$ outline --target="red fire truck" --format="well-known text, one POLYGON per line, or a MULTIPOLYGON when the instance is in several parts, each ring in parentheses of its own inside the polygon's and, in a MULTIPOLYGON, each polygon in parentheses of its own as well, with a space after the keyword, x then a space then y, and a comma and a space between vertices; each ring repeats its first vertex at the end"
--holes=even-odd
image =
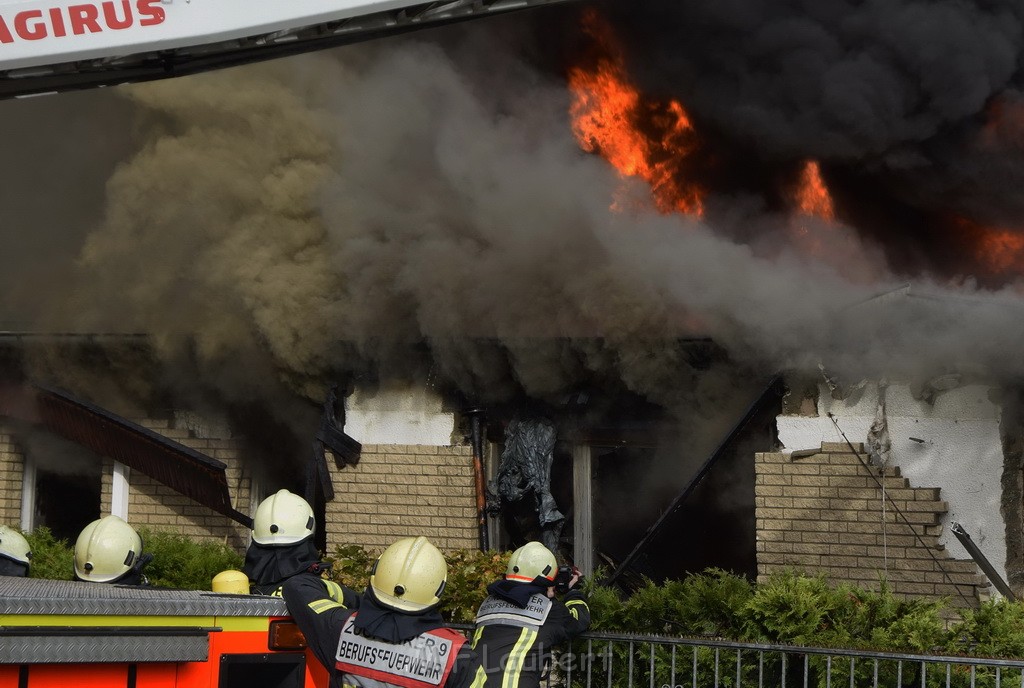
POLYGON ((302 634, 288 616, 283 600, 272 597, 132 587, 78 582, 0 577, 0 688, 327 688, 329 675, 311 654, 307 655, 302 634))

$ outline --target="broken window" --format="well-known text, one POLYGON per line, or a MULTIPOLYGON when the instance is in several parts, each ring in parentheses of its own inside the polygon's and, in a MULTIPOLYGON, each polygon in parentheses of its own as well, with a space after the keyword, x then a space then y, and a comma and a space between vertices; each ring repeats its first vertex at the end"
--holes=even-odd
POLYGON ((98 463, 95 471, 72 474, 64 474, 43 469, 36 472, 35 499, 33 521, 34 527, 46 526, 58 539, 65 539, 73 543, 84 527, 94 520, 100 518, 101 474, 98 463))
POLYGON ((74 542, 83 528, 101 515, 102 462, 96 455, 74 444, 40 432, 29 432, 20 438, 25 457, 25 476, 24 487, 28 492, 28 508, 31 515, 30 528, 46 527, 58 538, 74 542))
POLYGON ((505 443, 494 487, 501 500, 506 525, 515 544, 531 540, 539 540, 554 553, 560 551, 562 530, 566 519, 552 493, 552 468, 555 458, 557 432, 554 424, 543 418, 514 418, 508 425, 505 432, 505 443))

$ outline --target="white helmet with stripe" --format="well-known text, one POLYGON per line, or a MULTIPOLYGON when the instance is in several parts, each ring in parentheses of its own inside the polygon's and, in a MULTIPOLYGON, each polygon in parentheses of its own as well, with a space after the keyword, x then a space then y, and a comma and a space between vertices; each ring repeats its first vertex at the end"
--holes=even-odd
POLYGON ((532 541, 514 551, 511 555, 505 575, 506 580, 525 582, 546 582, 553 585, 557 572, 557 562, 553 553, 541 543, 536 541, 532 541))

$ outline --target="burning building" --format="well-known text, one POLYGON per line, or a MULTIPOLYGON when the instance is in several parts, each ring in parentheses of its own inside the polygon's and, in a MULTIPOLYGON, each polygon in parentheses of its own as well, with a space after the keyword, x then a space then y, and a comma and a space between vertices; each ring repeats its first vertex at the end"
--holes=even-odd
MULTIPOLYGON (((609 566, 674 575, 714 562, 760 574, 757 500, 792 495, 755 495, 757 456, 822 448, 832 411, 855 445, 869 442, 864 423, 889 395, 953 373, 999 395, 1000 403, 949 406, 945 421, 997 419, 1001 448, 993 455, 993 428, 978 445, 944 430, 902 447, 929 442, 981 450, 1000 493, 968 528, 999 559, 998 530, 1012 563, 1021 529, 1012 511, 1014 405, 1019 374, 1021 230, 1017 179, 1021 174, 1021 9, 1008 1, 967 5, 734 3, 610 2, 574 4, 183 79, 0 104, 10 141, 0 198, 9 221, 0 262, 0 303, 11 330, 145 333, 159 372, 153 388, 186 407, 236 409, 239 433, 275 447, 272 429, 289 439, 252 464, 271 468, 304 466, 328 387, 347 388, 344 431, 363 445, 362 459, 319 480, 340 510, 327 527, 341 540, 393 537, 401 528, 459 528, 456 545, 476 542, 479 514, 465 408, 487 410, 483 465, 497 481, 507 423, 529 413, 554 425, 550 489, 575 554, 609 566), (712 514, 737 514, 732 560, 652 561, 671 544, 632 550, 692 526, 689 542, 714 541, 712 514), (357 506, 402 501, 435 509, 421 523, 357 506), (865 405, 817 387, 825 378, 876 390, 865 405), (774 410, 764 394, 779 373, 792 391, 774 410), (618 505, 650 505, 632 521, 614 515, 618 505), (908 284, 913 298, 887 299, 908 284)), ((111 390, 50 360, 34 368, 41 380, 101 405, 155 398, 149 387, 111 390)), ((906 466, 907 490, 951 490, 943 477, 906 466)), ((946 493, 950 516, 930 504, 939 522, 963 517, 961 504, 946 493)), ((930 417, 931 407, 902 404, 899 419, 930 417)))

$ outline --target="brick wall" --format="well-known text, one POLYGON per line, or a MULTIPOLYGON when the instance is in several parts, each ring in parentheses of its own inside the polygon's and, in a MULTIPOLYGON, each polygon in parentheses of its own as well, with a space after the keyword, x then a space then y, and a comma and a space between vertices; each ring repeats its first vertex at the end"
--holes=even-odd
POLYGON ((327 553, 342 544, 356 544, 379 551, 401 537, 423 535, 443 550, 479 547, 471 447, 464 446, 363 445, 359 464, 338 470, 330 460, 335 497, 327 506, 327 553))
MULTIPOLYGON (((478 545, 471 447, 463 446, 364 445, 359 464, 338 471, 329 460, 336 497, 327 507, 327 552, 342 544, 356 544, 379 551, 400 537, 425 535, 442 550, 475 549, 478 545)), ((128 521, 133 525, 178 532, 195 539, 225 542, 241 553, 248 546, 249 532, 242 526, 135 471, 129 471, 128 521)), ((243 465, 237 440, 196 438, 188 430, 172 427, 168 421, 149 419, 137 422, 146 427, 227 464, 227 477, 233 506, 242 513, 252 513, 250 473, 243 465)), ((21 490, 23 458, 8 433, 0 426, 0 520, 16 526, 20 523, 21 490)), ((110 514, 113 462, 105 458, 103 467, 100 512, 110 514)))
POLYGON ((21 524, 21 509, 23 474, 24 458, 16 446, 9 428, 0 425, 0 523, 20 530, 21 524))
MULTIPOLYGON (((976 606, 987 594, 986 582, 972 560, 954 560, 938 541, 947 504, 939 499, 939 488, 911 487, 895 467, 887 468, 884 482, 887 498, 883 526, 882 491, 869 471, 844 443, 823 443, 819 454, 795 459, 788 453, 760 453, 755 455, 755 498, 757 541, 757 567, 759 580, 788 567, 815 575, 824 574, 832 583, 846 581, 863 588, 878 589, 880 577, 884 574, 894 592, 904 597, 948 597, 953 606, 976 606)), ((863 447, 854 445, 866 463, 863 447)), ((882 481, 878 467, 869 467, 882 481)))
MULTIPOLYGON (((130 471, 129 478, 128 522, 134 526, 147 527, 154 530, 177 532, 197 541, 205 540, 223 542, 240 553, 244 552, 249 542, 249 532, 245 527, 136 471, 130 471)), ((158 433, 226 464, 226 474, 231 502, 235 509, 243 513, 252 513, 250 472, 243 466, 237 441, 230 439, 195 438, 188 430, 170 427, 169 421, 146 419, 138 423, 158 433)), ((110 513, 113 463, 109 459, 104 461, 101 500, 101 513, 110 513)))

